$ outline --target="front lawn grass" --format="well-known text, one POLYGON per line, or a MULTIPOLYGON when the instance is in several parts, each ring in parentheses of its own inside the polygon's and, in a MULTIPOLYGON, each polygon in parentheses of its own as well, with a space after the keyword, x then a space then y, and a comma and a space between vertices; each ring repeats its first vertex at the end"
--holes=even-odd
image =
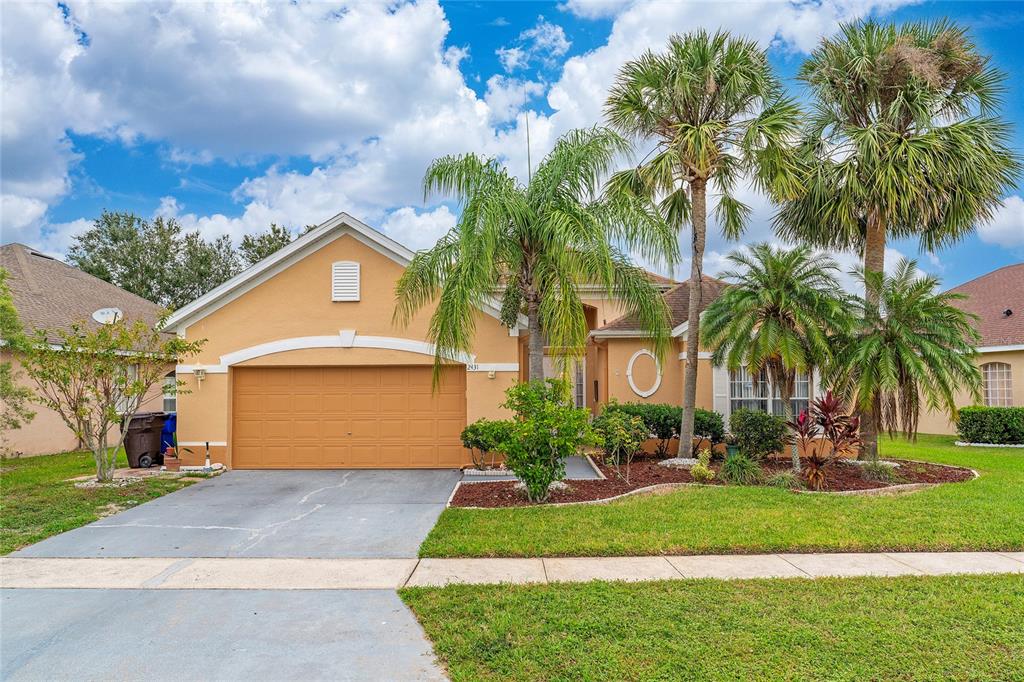
POLYGON ((500 587, 459 585, 442 588, 405 588, 399 594, 416 613, 453 680, 927 680, 1024 680, 1024 630, 1019 619, 1024 610, 1024 579, 1004 576, 970 576, 721 581, 693 580, 645 583, 590 583, 500 587))
MULTIPOLYGON (((110 512, 131 507, 190 485, 193 481, 182 481, 177 478, 149 477, 140 482, 120 488, 79 489, 66 479, 87 474, 95 474, 96 468, 91 452, 75 452, 43 456, 0 460, 0 556, 46 538, 89 523, 110 512)), ((119 456, 118 467, 128 466, 123 452, 119 456)))
POLYGON ((882 455, 973 467, 982 477, 965 483, 946 484, 913 493, 889 496, 846 496, 798 494, 768 487, 692 487, 657 496, 638 496, 603 505, 482 510, 446 508, 420 549, 422 557, 587 556, 846 551, 971 550, 1019 550, 1024 548, 1024 449, 959 448, 949 436, 921 436, 916 443, 883 439, 882 455))

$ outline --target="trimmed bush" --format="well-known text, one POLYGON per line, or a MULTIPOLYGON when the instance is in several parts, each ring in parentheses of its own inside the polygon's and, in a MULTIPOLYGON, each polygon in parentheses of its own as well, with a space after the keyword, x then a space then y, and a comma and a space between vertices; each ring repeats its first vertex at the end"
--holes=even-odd
MULTIPOLYGON (((601 416, 613 411, 622 412, 631 416, 637 416, 642 420, 652 436, 660 440, 657 454, 662 457, 667 456, 669 440, 678 438, 682 415, 682 407, 663 403, 623 403, 611 402, 606 407, 601 416)), ((695 410, 694 435, 707 438, 713 444, 722 442, 724 438, 724 421, 722 415, 715 412, 699 408, 695 410)))
POLYGON ((962 442, 1000 444, 1006 445, 1017 444, 1024 444, 1024 407, 995 407, 976 406, 959 409, 958 429, 959 438, 962 442))
POLYGON ((730 420, 730 430, 735 439, 741 453, 756 459, 761 459, 769 455, 782 451, 785 446, 786 427, 783 419, 758 410, 740 409, 732 413, 730 420))
POLYGON ((466 426, 461 434, 461 440, 464 446, 471 451, 475 468, 482 469, 494 467, 494 455, 501 451, 501 445, 509 436, 512 426, 512 420, 490 420, 483 418, 466 426))

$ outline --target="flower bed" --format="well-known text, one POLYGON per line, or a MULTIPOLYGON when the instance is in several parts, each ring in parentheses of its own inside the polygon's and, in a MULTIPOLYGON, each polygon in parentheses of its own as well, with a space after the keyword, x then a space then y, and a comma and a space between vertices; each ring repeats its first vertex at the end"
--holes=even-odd
MULTIPOLYGON (((567 490, 552 490, 546 504, 582 503, 608 499, 644 489, 667 484, 695 484, 688 469, 672 469, 658 466, 657 461, 635 460, 630 469, 630 482, 626 483, 618 474, 614 468, 598 463, 598 467, 605 476, 605 480, 572 480, 567 490)), ((973 478, 974 474, 971 469, 904 460, 890 460, 900 464, 893 482, 874 480, 865 476, 864 468, 855 464, 840 460, 828 466, 822 492, 869 491, 911 484, 930 484, 964 482, 973 478)), ((482 507, 489 508, 533 506, 511 480, 488 482, 465 482, 458 487, 450 502, 451 507, 482 507)), ((766 477, 790 468, 790 461, 768 460, 762 466, 766 477)), ((717 477, 707 485, 726 485, 717 476, 721 463, 712 463, 717 477)))

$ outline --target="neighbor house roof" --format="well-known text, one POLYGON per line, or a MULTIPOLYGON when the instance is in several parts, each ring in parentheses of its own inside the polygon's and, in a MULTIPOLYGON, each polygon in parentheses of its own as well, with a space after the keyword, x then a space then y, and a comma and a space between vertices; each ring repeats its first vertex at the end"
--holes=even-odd
MULTIPOLYGON (((97 310, 105 308, 119 308, 127 321, 141 320, 153 326, 158 321, 160 309, 156 304, 24 245, 13 243, 0 246, 0 266, 9 272, 8 283, 21 324, 26 331, 45 330, 52 331, 69 329, 74 323, 80 323, 89 328, 98 328, 101 324, 91 317, 97 310)), ((49 341, 59 340, 51 335, 49 341)))
MULTIPOLYGON (((661 294, 668 305, 674 336, 681 332, 681 328, 687 321, 689 313, 689 282, 682 282, 661 294)), ((593 336, 610 336, 636 334, 644 334, 634 316, 625 315, 593 331, 593 336)), ((718 298, 728 285, 725 281, 708 276, 702 278, 700 313, 704 311, 711 302, 718 298)))
POLYGON ((991 349, 1006 346, 1024 346, 1024 262, 998 269, 950 290, 951 293, 962 294, 969 297, 955 303, 962 309, 979 317, 976 327, 981 336, 980 348, 991 349))

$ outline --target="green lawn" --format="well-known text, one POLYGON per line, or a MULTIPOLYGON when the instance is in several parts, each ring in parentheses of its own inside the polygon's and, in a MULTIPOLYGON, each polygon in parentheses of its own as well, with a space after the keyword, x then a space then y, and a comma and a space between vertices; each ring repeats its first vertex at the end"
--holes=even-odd
POLYGON ((761 487, 693 487, 658 496, 639 496, 605 505, 484 510, 446 509, 420 549, 421 557, 486 556, 595 556, 718 553, 754 553, 784 551, 1003 550, 1024 548, 1024 449, 956 448, 952 437, 922 436, 915 445, 902 441, 882 441, 883 455, 967 466, 976 469, 982 477, 966 483, 949 484, 909 494, 881 497, 808 495, 761 487))
POLYGON ((700 580, 645 583, 596 583, 501 587, 460 585, 443 588, 406 588, 399 593, 419 618, 453 680, 865 680, 1024 680, 1024 580, 1019 576, 926 577, 724 581, 700 580))
MULTIPOLYGON (((102 513, 112 510, 114 504, 119 508, 128 508, 188 486, 193 482, 170 478, 148 478, 141 482, 121 488, 78 489, 66 479, 96 472, 91 453, 76 452, 44 456, 0 460, 0 556, 43 539, 97 520, 102 513)), ((117 466, 128 466, 122 453, 117 466)))

